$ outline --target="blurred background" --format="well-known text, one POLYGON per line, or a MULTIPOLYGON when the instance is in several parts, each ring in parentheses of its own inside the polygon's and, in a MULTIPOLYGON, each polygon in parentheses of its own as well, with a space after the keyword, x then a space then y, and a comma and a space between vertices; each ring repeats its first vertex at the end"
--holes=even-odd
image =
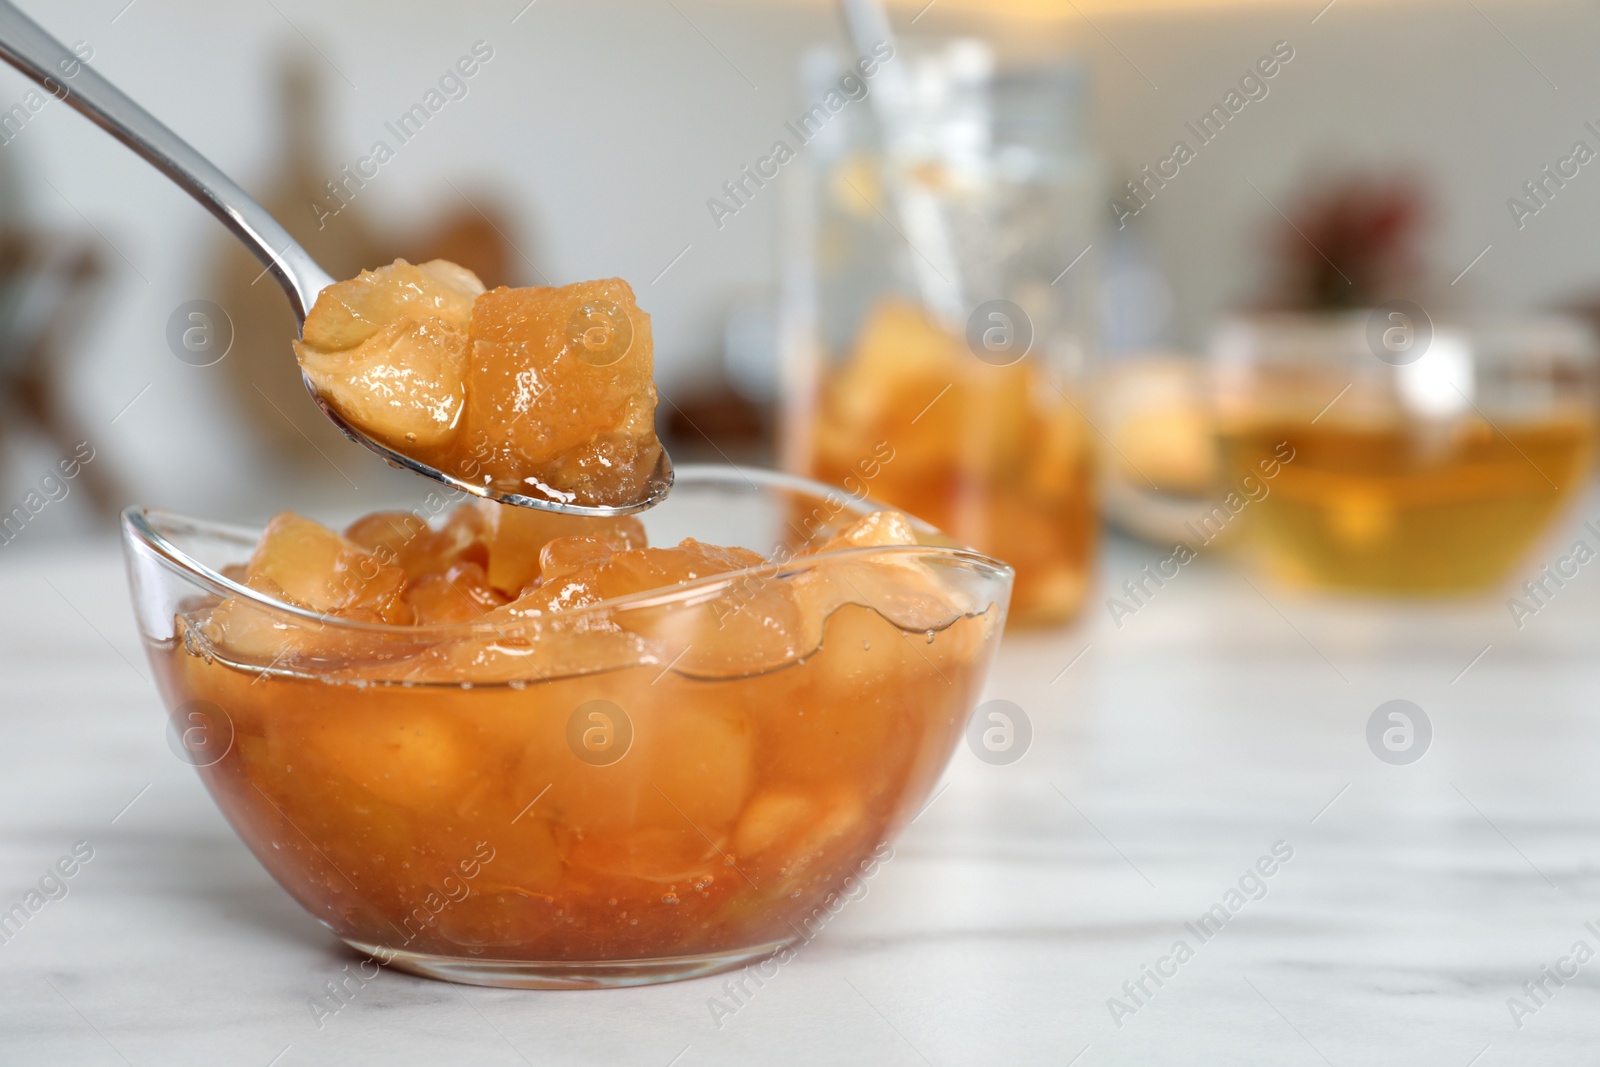
MULTIPOLYGON (((782 464, 843 481, 878 440, 870 396, 898 412, 897 471, 873 487, 977 543, 1040 523, 1006 558, 1050 545, 1037 569, 1040 622, 1072 613, 1102 520, 1124 536, 1203 547, 1185 528, 1260 463, 1251 443, 1274 418, 1347 435, 1297 439, 1297 456, 1332 456, 1319 476, 1376 478, 1334 514, 1277 516, 1282 537, 1333 541, 1277 560, 1280 574, 1366 588, 1394 588, 1403 510, 1462 464, 1489 514, 1527 495, 1494 450, 1506 442, 1549 487, 1483 568, 1455 567, 1436 586, 1493 584, 1588 478, 1588 410, 1565 438, 1525 437, 1585 406, 1593 351, 1582 324, 1600 301, 1600 180, 1586 163, 1600 144, 1600 71, 1591 60, 1600 13, 1592 3, 1518 0, 931 0, 889 6, 901 49, 865 82, 879 104, 850 98, 804 143, 794 127, 856 61, 836 6, 819 0, 484 0, 460 5, 259 0, 222 9, 192 0, 59 0, 21 6, 266 202, 337 277, 395 258, 454 258, 493 284, 559 284, 614 274, 630 280, 654 321, 662 430, 676 459, 782 464), (1016 381, 1036 417, 1017 456, 956 459, 935 491, 937 458, 915 458, 917 401, 883 384, 902 370, 885 353, 921 329, 969 340, 977 304, 991 296, 1020 311, 1039 340, 1025 355, 1049 377, 1016 381), (1399 364, 1368 344, 1370 322, 1439 336, 1425 374, 1367 381, 1399 364), (743 177, 783 140, 798 152, 761 183, 743 177), (959 267, 968 284, 941 309, 937 264, 959 267), (1016 509, 982 484, 1024 470, 1016 509), (1080 423, 1055 423, 1039 392, 1060 397, 1080 423), (1323 424, 1317 411, 1346 381, 1357 387, 1323 424), (1382 548, 1390 569, 1348 556, 1353 545, 1382 548), (420 102, 430 115, 420 128, 394 128, 420 102), (1453 372, 1446 356, 1466 349, 1476 371, 1453 372), (882 73, 907 78, 897 98, 882 73)), ((301 390, 288 343, 293 324, 280 293, 207 214, 143 162, 9 70, 0 72, 0 512, 28 503, 29 520, 5 551, 111 532, 115 510, 132 502, 251 522, 287 506, 332 518, 422 498, 428 489, 336 435, 301 390)), ((1010 422, 988 378, 945 400, 960 428, 1010 422)), ((1423 523, 1482 522, 1460 496, 1423 523)), ((1294 489, 1313 498, 1351 488, 1324 480, 1294 489)))

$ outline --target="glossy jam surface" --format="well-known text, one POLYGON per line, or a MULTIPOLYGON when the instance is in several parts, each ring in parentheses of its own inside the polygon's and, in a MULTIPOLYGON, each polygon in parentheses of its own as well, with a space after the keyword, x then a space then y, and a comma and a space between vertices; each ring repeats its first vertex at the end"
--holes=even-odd
POLYGON ((302 367, 321 397, 351 425, 389 448, 467 482, 542 499, 585 505, 623 505, 643 498, 661 451, 654 432, 653 348, 649 316, 638 308, 628 284, 618 278, 556 287, 486 289, 471 272, 440 259, 416 266, 399 260, 323 290, 306 319, 303 339, 295 346, 302 367))
POLYGON ((1008 366, 992 366, 973 357, 961 339, 940 330, 909 304, 885 302, 871 312, 849 359, 824 383, 811 433, 808 475, 861 492, 932 523, 955 540, 1009 563, 1016 573, 1010 620, 1027 626, 1060 622, 1075 613, 1085 594, 1096 534, 1089 432, 1076 406, 1054 385, 1034 354, 1008 366))
POLYGON ((886 854, 881 846, 920 809, 958 739, 996 642, 1003 603, 969 611, 921 549, 911 528, 897 513, 873 513, 799 546, 781 569, 748 550, 688 542, 649 548, 636 520, 571 520, 478 502, 432 525, 404 512, 367 516, 340 535, 292 514, 275 518, 249 562, 228 573, 252 588, 319 614, 301 616, 236 596, 198 599, 177 618, 177 639, 155 656, 169 706, 230 733, 227 755, 200 770, 220 806, 260 860, 309 910, 350 941, 439 956, 541 961, 652 959, 742 949, 795 939, 850 875, 859 879, 886 854), (390 625, 345 627, 329 618, 390 625))

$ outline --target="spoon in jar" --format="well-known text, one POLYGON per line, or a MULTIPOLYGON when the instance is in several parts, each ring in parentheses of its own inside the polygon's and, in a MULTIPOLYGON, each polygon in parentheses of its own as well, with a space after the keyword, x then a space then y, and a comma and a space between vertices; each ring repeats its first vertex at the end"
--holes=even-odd
MULTIPOLYGON (((319 293, 335 282, 260 204, 202 155, 109 82, 7 0, 0 0, 0 58, 78 111, 149 162, 216 216, 262 263, 287 294, 301 330, 319 293)), ((361 432, 332 408, 302 371, 302 380, 322 411, 347 437, 381 456, 392 465, 435 480, 464 492, 505 504, 571 515, 601 517, 635 514, 662 501, 671 488, 674 470, 664 448, 646 482, 643 498, 616 505, 582 505, 544 497, 526 495, 460 479, 388 447, 361 432)))

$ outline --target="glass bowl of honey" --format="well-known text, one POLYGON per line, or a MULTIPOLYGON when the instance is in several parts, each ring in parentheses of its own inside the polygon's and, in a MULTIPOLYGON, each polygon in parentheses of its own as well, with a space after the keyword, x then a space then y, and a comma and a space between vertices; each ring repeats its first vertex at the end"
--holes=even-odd
POLYGON ((1420 306, 1398 302, 1369 311, 1327 316, 1268 314, 1230 320, 1216 333, 1211 356, 1215 404, 1231 502, 1213 509, 1205 529, 1242 517, 1248 543, 1270 574, 1292 584, 1401 596, 1469 593, 1491 587, 1509 576, 1588 482, 1596 445, 1597 345, 1587 326, 1555 315, 1433 322, 1420 306))
POLYGON ((687 467, 666 502, 633 519, 572 519, 435 494, 417 510, 368 516, 339 534, 298 516, 278 515, 264 532, 136 508, 124 513, 124 539, 137 619, 171 719, 173 741, 254 856, 311 915, 377 963, 447 980, 515 988, 627 986, 711 974, 788 950, 880 866, 943 772, 977 700, 1003 628, 1013 573, 1001 562, 953 546, 930 527, 833 488, 775 473, 687 467))

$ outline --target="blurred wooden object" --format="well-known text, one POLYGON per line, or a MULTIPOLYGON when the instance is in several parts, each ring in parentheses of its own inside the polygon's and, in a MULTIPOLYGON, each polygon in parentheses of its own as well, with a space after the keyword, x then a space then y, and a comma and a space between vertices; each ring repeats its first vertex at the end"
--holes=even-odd
MULTIPOLYGON (((219 230, 214 237, 214 298, 232 320, 235 343, 220 365, 247 419, 246 425, 276 457, 291 463, 321 464, 315 453, 337 446, 342 437, 307 397, 289 344, 297 329, 295 318, 278 285, 236 240, 219 230)), ((328 197, 322 184, 337 173, 321 151, 322 94, 315 70, 303 56, 287 59, 279 72, 280 114, 278 173, 268 181, 261 202, 311 255, 335 277, 347 277, 374 262, 378 247, 354 206, 320 222, 312 206, 328 197)))
MULTIPOLYGON (((359 187, 323 149, 322 127, 327 108, 317 64, 301 53, 287 58, 279 73, 280 115, 278 167, 259 199, 330 274, 343 279, 401 257, 416 262, 445 257, 476 271, 487 285, 514 284, 510 249, 503 235, 512 226, 489 196, 475 193, 468 205, 452 189, 446 193, 457 205, 437 223, 414 227, 382 225, 373 221, 371 184, 385 180, 382 172, 359 187), (343 181, 346 200, 335 199, 328 184, 343 181)), ((234 326, 234 345, 222 366, 236 403, 247 415, 245 429, 255 435, 275 459, 309 476, 333 475, 319 453, 335 454, 345 440, 307 396, 290 344, 296 333, 296 321, 278 286, 238 242, 218 230, 211 277, 217 279, 212 298, 227 312, 234 326)))
POLYGON ((724 381, 713 380, 697 388, 674 393, 670 400, 663 395, 657 411, 658 432, 672 455, 682 462, 730 463, 769 466, 776 460, 772 411, 742 395, 724 381))
POLYGON ((400 256, 417 263, 437 258, 448 260, 471 269, 488 288, 527 284, 522 272, 514 269, 511 250, 502 234, 511 224, 504 213, 487 195, 473 194, 473 204, 444 214, 428 233, 418 238, 403 242, 404 250, 385 256, 383 263, 400 256))
MULTIPOLYGON (((0 235, 0 404, 8 416, 0 427, 0 448, 5 444, 4 432, 21 428, 42 435, 61 456, 71 456, 81 442, 96 442, 71 409, 66 397, 67 355, 72 334, 86 322, 94 305, 105 268, 91 240, 51 233, 11 232, 0 235)), ((84 464, 76 480, 101 516, 115 516, 125 496, 106 463, 84 464)))

